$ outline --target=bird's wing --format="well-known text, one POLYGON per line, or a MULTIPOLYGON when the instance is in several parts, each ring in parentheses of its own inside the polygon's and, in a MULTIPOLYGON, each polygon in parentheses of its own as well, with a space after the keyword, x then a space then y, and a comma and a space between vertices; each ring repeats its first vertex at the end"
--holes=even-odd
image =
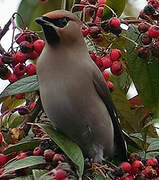
POLYGON ((98 71, 98 68, 94 68, 93 75, 93 83, 98 94, 101 98, 106 106, 112 120, 112 121, 114 128, 114 134, 115 148, 116 148, 118 152, 120 152, 122 160, 127 160, 127 148, 123 135, 120 125, 119 119, 118 118, 116 109, 112 101, 110 92, 109 91, 105 82, 104 78, 103 78, 101 73, 99 69, 98 71))

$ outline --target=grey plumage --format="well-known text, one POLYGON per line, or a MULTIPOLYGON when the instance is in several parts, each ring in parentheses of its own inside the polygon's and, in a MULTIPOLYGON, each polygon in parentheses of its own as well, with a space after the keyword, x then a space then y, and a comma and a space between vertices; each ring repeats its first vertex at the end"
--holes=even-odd
POLYGON ((100 71, 90 58, 88 51, 80 30, 81 23, 77 17, 71 13, 63 10, 59 10, 48 13, 42 17, 35 20, 42 26, 47 42, 43 51, 37 63, 37 72, 39 80, 40 90, 40 95, 45 112, 56 128, 58 130, 70 138, 80 146, 85 156, 91 158, 96 162, 102 162, 103 157, 110 156, 114 153, 115 146, 120 147, 118 150, 123 158, 126 159, 126 148, 122 133, 114 105, 113 105, 110 94, 103 77, 100 71))

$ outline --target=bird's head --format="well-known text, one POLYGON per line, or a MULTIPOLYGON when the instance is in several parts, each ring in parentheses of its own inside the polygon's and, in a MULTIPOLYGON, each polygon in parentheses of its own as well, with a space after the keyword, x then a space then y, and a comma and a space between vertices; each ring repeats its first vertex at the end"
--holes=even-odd
POLYGON ((79 35, 81 35, 80 28, 81 22, 75 15, 70 12, 63 10, 56 10, 43 15, 43 16, 36 18, 35 21, 42 26, 45 35, 46 41, 47 39, 48 44, 52 45, 56 45, 60 43, 60 42, 64 43, 63 42, 73 43, 75 41, 79 40, 79 35))

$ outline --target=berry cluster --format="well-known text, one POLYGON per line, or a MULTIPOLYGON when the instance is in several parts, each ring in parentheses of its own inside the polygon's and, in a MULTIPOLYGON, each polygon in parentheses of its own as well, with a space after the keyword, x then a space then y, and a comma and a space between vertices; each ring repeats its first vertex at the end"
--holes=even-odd
MULTIPOLYGON (((39 39, 38 35, 35 33, 28 30, 22 30, 22 32, 18 33, 14 38, 14 40, 10 48, 6 53, 6 51, 2 51, 0 58, 0 78, 4 80, 9 80, 10 83, 13 83, 22 78, 27 76, 31 76, 35 74, 36 74, 36 65, 33 63, 28 63, 32 61, 29 60, 34 60, 39 57, 45 44, 43 40, 39 39)), ((18 94, 14 96, 18 99, 22 99, 26 95, 22 94, 18 94)))
MULTIPOLYGON (((83 36, 88 39, 91 40, 97 45, 103 41, 104 37, 104 35, 108 33, 112 33, 118 36, 121 32, 122 30, 120 26, 121 22, 117 17, 113 17, 105 21, 102 21, 102 15, 104 8, 106 5, 106 0, 76 0, 73 9, 73 11, 82 11, 83 15, 84 18, 85 16, 85 19, 89 19, 89 21, 84 20, 86 21, 85 22, 81 29, 83 36)), ((110 82, 109 77, 109 73, 103 70, 110 68, 111 73, 118 76, 122 74, 123 70, 122 64, 121 63, 119 59, 120 59, 121 55, 121 51, 117 49, 114 49, 110 50, 110 48, 103 48, 101 52, 97 52, 96 54, 92 52, 91 50, 90 55, 92 59, 101 71, 106 81, 106 83, 110 90, 114 90, 114 86, 112 82, 110 82), (109 53, 106 52, 109 51, 109 53)))
POLYGON ((121 51, 118 49, 111 49, 109 53, 106 53, 103 55, 102 56, 97 54, 97 56, 94 52, 90 52, 90 55, 92 59, 101 71, 103 75, 107 85, 111 91, 114 87, 113 83, 109 81, 109 77, 110 77, 108 72, 106 71, 105 70, 105 69, 110 68, 111 73, 114 75, 118 76, 122 74, 123 70, 123 68, 121 62, 120 63, 121 51))
POLYGON ((117 180, 142 180, 151 179, 159 177, 159 159, 157 155, 156 158, 150 158, 146 160, 141 161, 141 159, 138 154, 134 153, 133 153, 131 154, 130 155, 129 162, 122 162, 118 168, 116 168, 116 169, 113 173, 115 177, 114 179, 117 180))
MULTIPOLYGON (((46 161, 46 163, 44 168, 50 172, 48 175, 50 176, 50 179, 59 180, 65 180, 66 178, 72 180, 77 180, 76 176, 72 169, 73 168, 68 159, 61 151, 61 150, 56 147, 52 143, 51 141, 47 140, 41 141, 41 143, 39 146, 35 147, 33 151, 26 151, 28 152, 21 151, 7 155, 3 154, 4 150, 8 147, 3 146, 3 136, 1 132, 0 134, 0 147, 1 145, 0 154, 0 176, 3 176, 4 170, 6 165, 14 160, 15 161, 17 161, 25 158, 29 156, 43 156, 46 161)), ((28 174, 27 168, 22 169, 16 170, 14 170, 16 171, 12 173, 17 175, 15 176, 24 176, 28 174)), ((39 130, 38 133, 40 132, 39 130)))
POLYGON ((139 18, 143 21, 139 24, 138 25, 138 30, 141 34, 141 47, 139 47, 138 52, 137 51, 139 57, 142 58, 148 58, 150 55, 151 54, 156 57, 158 58, 159 56, 159 24, 158 26, 159 20, 159 12, 158 14, 159 6, 159 1, 157 0, 148 0, 148 3, 140 13, 139 18))

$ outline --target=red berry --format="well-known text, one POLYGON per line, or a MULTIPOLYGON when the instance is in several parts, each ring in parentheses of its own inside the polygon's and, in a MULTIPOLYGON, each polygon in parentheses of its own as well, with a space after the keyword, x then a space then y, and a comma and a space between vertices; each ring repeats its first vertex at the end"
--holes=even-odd
POLYGON ((0 168, 0 175, 2 175, 4 170, 3 168, 0 168))
POLYGON ((120 167, 123 169, 125 173, 130 173, 131 171, 131 164, 127 162, 124 162, 120 164, 120 167))
POLYGON ((103 14, 104 7, 99 7, 97 11, 96 16, 100 18, 102 17, 102 12, 103 14))
POLYGON ((35 108, 36 102, 33 102, 29 104, 29 107, 28 105, 29 110, 33 110, 34 106, 35 108))
POLYGON ((152 178, 150 179, 157 177, 157 171, 153 168, 151 167, 153 166, 146 166, 146 167, 142 172, 142 174, 144 174, 146 178, 147 179, 148 178, 152 178))
POLYGON ((148 34, 151 38, 155 38, 159 37, 159 26, 155 25, 151 25, 153 26, 150 26, 148 30, 148 34))
POLYGON ((112 61, 116 61, 120 59, 118 58, 120 58, 122 54, 120 50, 118 49, 112 49, 110 53, 110 57, 112 61))
POLYGON ((26 66, 26 73, 30 76, 36 74, 36 65, 34 64, 30 64, 26 66))
POLYGON ((33 51, 29 53, 27 53, 27 57, 31 59, 33 59, 33 60, 38 58, 40 54, 34 50, 35 51, 33 51))
POLYGON ((18 64, 14 67, 14 72, 17 76, 21 76, 25 74, 26 70, 26 66, 23 64, 20 63, 18 64))
POLYGON ((89 29, 89 35, 93 37, 98 35, 100 32, 100 31, 99 27, 95 26, 91 26, 89 29))
POLYGON ((96 56, 94 52, 92 51, 88 53, 90 54, 90 56, 94 62, 96 60, 96 56))
POLYGON ((148 5, 149 3, 152 7, 153 5, 153 8, 158 9, 159 7, 159 1, 157 0, 148 0, 148 5))
POLYGON ((108 81, 110 76, 108 72, 105 71, 101 73, 103 74, 105 80, 108 81))
POLYGON ((20 43, 20 49, 22 53, 28 53, 33 51, 33 44, 27 41, 24 41, 20 43))
POLYGON ((16 43, 20 44, 21 42, 25 41, 26 37, 26 34, 24 33, 20 33, 16 35, 15 38, 16 43))
POLYGON ((0 154, 0 166, 3 166, 7 161, 7 156, 3 154, 0 154))
POLYGON ((149 33, 144 33, 141 38, 142 43, 145 45, 147 45, 151 43, 152 42, 152 38, 147 34, 149 33))
POLYGON ((61 161, 64 162, 65 160, 65 159, 64 155, 60 154, 54 154, 52 161, 55 162, 61 161))
POLYGON ((16 99, 21 99, 25 98, 25 93, 20 93, 22 94, 18 94, 14 95, 16 99))
POLYGON ((27 155, 24 151, 23 153, 21 153, 15 157, 17 161, 18 160, 23 159, 27 157, 27 155))
POLYGON ((138 29, 140 33, 144 33, 147 32, 150 26, 149 24, 143 22, 138 25, 138 29))
POLYGON ((148 48, 146 47, 140 47, 137 52, 138 56, 141 58, 147 58, 149 56, 150 52, 148 48))
POLYGON ((120 26, 120 20, 118 18, 114 17, 110 19, 109 22, 109 26, 114 29, 118 29, 120 26))
POLYGON ((0 146, 2 144, 3 140, 3 136, 1 132, 0 133, 0 146))
POLYGON ((111 57, 107 55, 105 56, 101 59, 103 64, 103 66, 106 70, 106 68, 110 68, 112 66, 112 62, 110 58, 111 57))
POLYGON ((44 157, 46 160, 47 161, 52 161, 53 157, 54 157, 55 153, 53 150, 49 149, 48 149, 44 151, 44 157))
POLYGON ((82 29, 82 33, 85 38, 89 33, 89 28, 85 28, 87 29, 82 29))
POLYGON ((17 75, 13 73, 10 73, 8 79, 10 82, 10 83, 14 83, 15 82, 19 79, 17 75))
POLYGON ((108 81, 106 81, 106 83, 109 89, 112 90, 114 89, 114 84, 112 82, 108 81))
POLYGON ((138 160, 134 160, 136 161, 132 162, 131 167, 132 165, 132 170, 133 174, 137 174, 141 173, 141 172, 144 168, 144 166, 142 162, 138 160))
POLYGON ((150 166, 155 167, 153 166, 158 166, 158 162, 156 158, 149 158, 146 162, 146 166, 150 166))
POLYGON ((120 61, 114 61, 112 65, 110 71, 111 69, 112 74, 116 75, 117 76, 121 75, 123 72, 122 63, 121 65, 120 61))
POLYGON ((33 154, 34 156, 38 156, 43 155, 44 150, 43 149, 43 148, 39 146, 37 147, 33 150, 33 154))
POLYGON ((23 63, 27 60, 27 56, 23 53, 19 51, 17 51, 14 55, 13 53, 12 59, 13 57, 13 62, 14 64, 23 63))
POLYGON ((98 0, 98 4, 101 5, 105 4, 106 2, 106 0, 98 0))
POLYGON ((39 54, 41 53, 45 45, 45 42, 44 41, 39 39, 39 40, 34 41, 33 46, 35 51, 39 54))
POLYGON ((95 60, 95 63, 99 68, 103 66, 103 63, 100 57, 98 55, 95 60))
POLYGON ((66 171, 62 170, 63 169, 58 169, 55 174, 55 178, 54 176, 55 180, 66 180, 64 179, 68 176, 67 175, 66 171))

